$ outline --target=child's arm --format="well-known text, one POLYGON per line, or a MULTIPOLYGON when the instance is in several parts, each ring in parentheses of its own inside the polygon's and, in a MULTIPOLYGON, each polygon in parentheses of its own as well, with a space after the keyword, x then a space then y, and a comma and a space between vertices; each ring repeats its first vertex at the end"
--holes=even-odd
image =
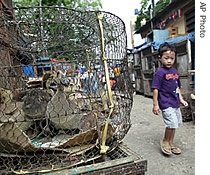
POLYGON ((157 115, 161 112, 160 111, 158 100, 158 89, 154 89, 153 92, 153 111, 152 112, 156 115, 157 115))
POLYGON ((188 105, 188 104, 184 99, 182 95, 180 88, 179 90, 179 95, 180 103, 185 107, 189 106, 188 105))

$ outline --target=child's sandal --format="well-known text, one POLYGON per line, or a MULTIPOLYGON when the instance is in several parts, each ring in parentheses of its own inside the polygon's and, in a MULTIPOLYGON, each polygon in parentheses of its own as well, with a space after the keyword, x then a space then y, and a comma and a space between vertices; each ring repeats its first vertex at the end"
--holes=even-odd
POLYGON ((163 144, 163 143, 162 139, 160 142, 161 150, 164 154, 169 155, 171 155, 172 154, 171 147, 168 145, 163 144), (171 150, 170 151, 170 152, 167 151, 171 150))
POLYGON ((171 151, 172 153, 177 155, 180 154, 181 154, 181 149, 177 147, 173 146, 171 146, 171 151))

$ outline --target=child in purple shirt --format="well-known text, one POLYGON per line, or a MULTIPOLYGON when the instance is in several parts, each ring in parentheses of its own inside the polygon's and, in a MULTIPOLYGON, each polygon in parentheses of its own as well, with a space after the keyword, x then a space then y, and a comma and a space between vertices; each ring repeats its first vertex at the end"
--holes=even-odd
POLYGON ((161 148, 162 152, 168 155, 175 154, 180 154, 182 150, 174 145, 174 140, 175 132, 176 128, 180 127, 182 123, 182 115, 180 109, 180 104, 184 105, 187 108, 188 104, 183 98, 180 90, 181 86, 179 75, 177 70, 172 67, 175 61, 176 57, 176 47, 167 43, 163 43, 159 49, 159 59, 163 65, 156 72, 154 76, 152 84, 153 94, 153 114, 158 115, 162 111, 163 120, 166 126, 163 140, 161 140, 161 148))

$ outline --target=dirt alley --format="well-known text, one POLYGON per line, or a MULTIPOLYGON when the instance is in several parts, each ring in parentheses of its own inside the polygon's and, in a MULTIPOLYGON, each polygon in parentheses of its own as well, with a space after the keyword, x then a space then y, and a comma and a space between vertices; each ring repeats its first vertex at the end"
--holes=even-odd
POLYGON ((142 157, 147 160, 147 168, 146 175, 195 175, 195 125, 192 121, 188 122, 184 122, 182 126, 176 130, 175 140, 175 144, 181 148, 182 152, 180 155, 171 155, 170 157, 163 155, 160 149, 160 141, 163 137, 165 125, 164 125, 161 114, 157 116, 152 113, 152 98, 146 97, 142 95, 137 95, 137 93, 134 97, 134 101, 132 110, 131 115, 131 121, 132 125, 129 131, 125 137, 123 141, 126 145, 142 157))

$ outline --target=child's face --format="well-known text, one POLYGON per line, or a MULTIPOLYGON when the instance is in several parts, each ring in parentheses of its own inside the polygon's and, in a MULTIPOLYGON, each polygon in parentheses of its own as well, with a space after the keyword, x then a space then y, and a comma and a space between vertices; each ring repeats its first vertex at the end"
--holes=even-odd
POLYGON ((173 65, 175 61, 176 55, 174 51, 167 51, 163 53, 162 57, 159 58, 164 67, 169 68, 171 68, 173 65))

